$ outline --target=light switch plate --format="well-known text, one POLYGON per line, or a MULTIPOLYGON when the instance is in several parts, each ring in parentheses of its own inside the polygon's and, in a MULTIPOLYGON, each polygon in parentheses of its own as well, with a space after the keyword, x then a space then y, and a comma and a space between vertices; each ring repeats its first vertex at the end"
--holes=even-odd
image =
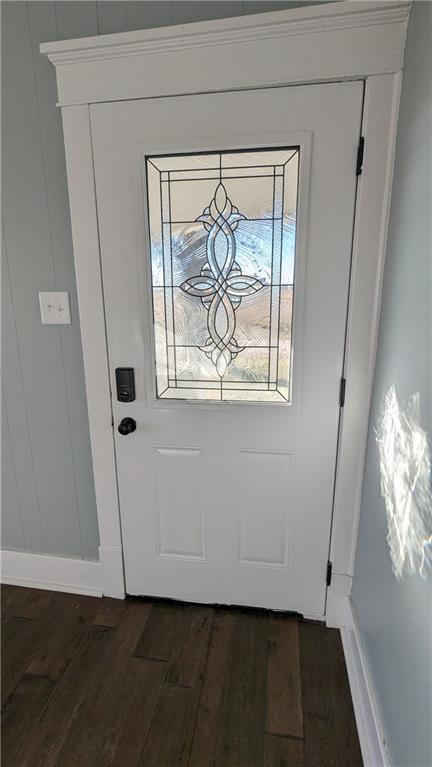
POLYGON ((42 324, 71 324, 69 297, 69 292, 51 291, 49 292, 39 292, 39 300, 42 324))

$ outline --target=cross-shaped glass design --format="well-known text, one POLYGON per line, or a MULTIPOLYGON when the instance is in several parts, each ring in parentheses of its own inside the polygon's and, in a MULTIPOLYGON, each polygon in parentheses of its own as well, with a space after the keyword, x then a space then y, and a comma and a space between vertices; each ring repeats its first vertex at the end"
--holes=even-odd
POLYGON ((148 195, 157 397, 163 399, 276 402, 290 402, 292 345, 291 341, 299 149, 294 147, 286 149, 266 149, 202 154, 147 157, 145 165, 148 195))
POLYGON ((255 293, 263 287, 263 283, 255 277, 243 275, 240 267, 236 261, 236 242, 234 233, 239 221, 245 218, 231 202, 228 197, 222 181, 220 181, 210 204, 197 220, 202 221, 207 232, 207 263, 202 267, 200 275, 189 278, 180 286, 186 293, 200 298, 208 313, 207 324, 209 335, 204 346, 199 347, 213 362, 220 377, 223 378, 230 363, 244 348, 238 344, 234 336, 236 323, 235 311, 241 303, 242 297, 255 293))

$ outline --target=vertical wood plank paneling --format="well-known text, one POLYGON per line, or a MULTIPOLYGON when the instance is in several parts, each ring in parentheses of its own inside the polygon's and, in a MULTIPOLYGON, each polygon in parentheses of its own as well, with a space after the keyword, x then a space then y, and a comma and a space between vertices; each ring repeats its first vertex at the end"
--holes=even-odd
MULTIPOLYGON (((18 496, 20 503, 26 547, 34 551, 44 551, 44 546, 35 479, 33 460, 31 449, 27 403, 24 392, 20 353, 17 336, 13 301, 10 286, 8 263, 8 256, 2 230, 2 278, 1 282, 2 314, 2 383, 4 391, 5 413, 11 426, 9 435, 18 496)), ((16 548, 8 533, 9 528, 3 528, 2 546, 6 548, 16 548)), ((10 513, 5 501, 2 510, 4 515, 10 513)), ((5 477, 2 482, 8 482, 5 477)))
POLYGON ((275 11, 298 7, 309 4, 316 4, 312 3, 284 0, 276 0, 272 1, 266 0, 244 0, 243 5, 243 14, 250 14, 275 11))
POLYGON ((125 2, 125 6, 127 22, 127 29, 132 30, 156 27, 168 25, 172 23, 172 2, 169 0, 145 0, 138 2, 131 1, 125 2))
POLYGON ((108 34, 127 31, 126 11, 124 2, 117 2, 117 0, 104 0, 101 2, 97 2, 97 15, 99 31, 99 34, 108 34))
POLYGON ((8 3, 3 6, 3 52, 3 141, 6 148, 3 159, 3 184, 6 191, 3 202, 5 238, 15 310, 17 332, 21 353, 25 398, 28 404, 30 436, 46 553, 81 556, 81 543, 74 478, 59 330, 57 326, 41 326, 39 313, 37 291, 53 289, 54 285, 52 252, 42 154, 38 108, 36 97, 27 4, 23 3, 8 3))
POLYGON ((172 5, 172 24, 178 24, 238 16, 242 15, 242 4, 241 0, 207 0, 204 2, 196 2, 196 0, 173 0, 172 5))
POLYGON ((29 13, 36 95, 40 118, 42 153, 48 207, 55 287, 69 292, 71 307, 72 325, 59 328, 62 361, 64 372, 67 412, 73 462, 72 466, 82 539, 82 554, 84 558, 97 558, 98 534, 89 433, 80 333, 68 199, 63 137, 60 110, 55 106, 56 100, 55 70, 46 58, 39 54, 39 42, 57 39, 58 35, 54 3, 44 2, 29 2, 29 13))
POLYGON ((57 23, 58 39, 69 39, 95 35, 98 34, 98 19, 96 2, 85 0, 84 2, 67 0, 67 1, 55 2, 55 11, 57 23))
POLYGON ((21 515, 21 511, 17 488, 16 474, 12 454, 10 441, 9 426, 5 405, 4 396, 2 390, 1 427, 1 437, 2 441, 1 460, 2 486, 2 494, 1 539, 7 541, 9 548, 20 550, 25 549, 26 547, 21 515))

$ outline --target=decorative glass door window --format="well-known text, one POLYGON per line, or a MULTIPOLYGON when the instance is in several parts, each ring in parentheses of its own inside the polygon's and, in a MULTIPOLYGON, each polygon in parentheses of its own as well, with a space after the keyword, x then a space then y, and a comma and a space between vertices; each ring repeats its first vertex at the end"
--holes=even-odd
POLYGON ((292 327, 299 147, 185 155, 155 156, 146 158, 151 254, 151 268, 157 397, 161 399, 278 402, 290 402, 292 327))

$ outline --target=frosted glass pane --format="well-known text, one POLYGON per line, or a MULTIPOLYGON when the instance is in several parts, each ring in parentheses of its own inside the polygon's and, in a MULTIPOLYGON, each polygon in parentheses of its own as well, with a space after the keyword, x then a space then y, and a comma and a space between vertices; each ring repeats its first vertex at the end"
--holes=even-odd
POLYGON ((180 287, 185 280, 193 276, 201 271, 207 261, 206 250, 207 233, 201 223, 194 223, 184 225, 172 225, 171 229, 173 268, 173 285, 180 287))
POLYGON ((220 401, 273 402, 290 400, 291 379, 292 311, 294 286, 299 148, 292 147, 187 155, 155 156, 146 158, 155 352, 156 362, 156 389, 158 398, 220 401))
POLYGON ((243 298, 241 304, 236 311, 236 331, 235 335, 238 342, 241 346, 262 346, 267 347, 269 343, 269 338, 271 299, 271 287, 265 286, 257 293, 243 298))

